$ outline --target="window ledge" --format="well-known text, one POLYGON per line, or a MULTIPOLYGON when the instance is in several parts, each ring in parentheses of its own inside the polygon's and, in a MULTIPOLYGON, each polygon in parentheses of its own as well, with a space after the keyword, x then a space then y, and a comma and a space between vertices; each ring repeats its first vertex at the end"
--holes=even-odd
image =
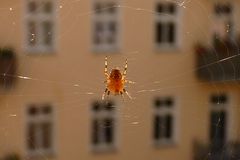
POLYGON ((117 147, 113 146, 109 147, 104 147, 101 146, 97 147, 92 147, 92 152, 98 154, 103 154, 112 153, 116 153, 117 151, 117 147))
POLYGON ((156 141, 154 144, 155 147, 160 148, 170 148, 178 146, 177 145, 177 143, 176 142, 172 140, 167 140, 169 141, 165 140, 163 141, 156 141))

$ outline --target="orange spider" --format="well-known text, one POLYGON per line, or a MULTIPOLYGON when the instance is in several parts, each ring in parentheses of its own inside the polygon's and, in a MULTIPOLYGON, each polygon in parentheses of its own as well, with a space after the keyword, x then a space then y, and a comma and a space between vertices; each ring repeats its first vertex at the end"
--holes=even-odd
POLYGON ((122 74, 119 68, 115 68, 111 70, 110 75, 108 73, 107 69, 108 65, 107 61, 107 57, 105 57, 105 64, 104 73, 106 78, 107 79, 103 82, 106 83, 106 88, 102 96, 103 101, 105 97, 105 94, 110 95, 110 93, 113 93, 115 95, 119 95, 121 94, 123 98, 123 93, 127 93, 126 94, 131 100, 132 98, 129 94, 124 87, 125 87, 125 83, 135 83, 126 79, 127 67, 127 58, 126 60, 124 70, 122 74))

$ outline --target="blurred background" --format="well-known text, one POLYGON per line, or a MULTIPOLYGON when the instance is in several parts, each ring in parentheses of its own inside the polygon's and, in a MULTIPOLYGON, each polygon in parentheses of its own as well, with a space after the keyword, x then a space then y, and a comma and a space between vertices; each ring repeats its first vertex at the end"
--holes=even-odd
POLYGON ((104 0, 1 0, 0 5, 0 160, 67 160, 72 159, 93 160, 97 159, 102 160, 156 160, 160 159, 175 160, 240 160, 240 88, 239 84, 240 74, 240 20, 240 0, 104 0), (127 79, 137 83, 124 86, 132 98, 111 95, 102 100, 102 95, 105 89, 104 60, 108 56, 108 72, 117 67, 124 71, 125 59, 128 59, 127 79))

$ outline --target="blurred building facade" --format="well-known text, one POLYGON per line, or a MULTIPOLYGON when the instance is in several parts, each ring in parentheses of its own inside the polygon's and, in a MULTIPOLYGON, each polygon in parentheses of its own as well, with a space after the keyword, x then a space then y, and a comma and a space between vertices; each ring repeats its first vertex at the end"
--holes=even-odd
POLYGON ((239 89, 240 67, 239 49, 240 43, 240 22, 237 18, 240 14, 240 1, 236 0, 167 1, 161 0, 136 1, 106 0, 77 1, 72 0, 3 0, 0 5, 0 53, 1 92, 0 111, 0 159, 47 159, 56 160, 79 159, 89 160, 100 159, 110 160, 115 159, 121 160, 126 159, 166 159, 170 160, 181 159, 185 160, 200 159, 239 159, 240 152, 239 141, 240 136, 239 117, 240 93, 239 89), (109 65, 109 71, 114 67, 123 68, 126 59, 128 59, 127 79, 137 83, 126 86, 128 91, 134 99, 123 98, 110 95, 108 101, 102 101, 101 97, 105 89, 104 80, 104 57, 108 55, 109 65))

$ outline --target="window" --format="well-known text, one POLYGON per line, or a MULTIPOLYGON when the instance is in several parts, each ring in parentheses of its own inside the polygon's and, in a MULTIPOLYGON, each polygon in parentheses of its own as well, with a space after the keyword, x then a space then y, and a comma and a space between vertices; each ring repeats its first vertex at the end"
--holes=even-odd
POLYGON ((175 119, 174 115, 175 109, 174 100, 170 97, 165 97, 161 98, 157 98, 155 101, 154 108, 153 130, 153 137, 154 141, 158 144, 168 144, 174 142, 175 123, 175 119))
POLYGON ((113 102, 109 101, 105 101, 103 102, 97 102, 93 103, 92 108, 92 133, 91 142, 94 149, 95 150, 100 151, 105 150, 109 150, 114 149, 115 145, 115 141, 116 127, 115 128, 116 120, 116 114, 115 105, 113 102))
POLYGON ((31 105, 27 108, 26 115, 27 119, 26 132, 26 137, 27 151, 29 156, 39 156, 51 154, 53 153, 53 110, 51 106, 47 105, 31 105))
POLYGON ((177 30, 179 26, 178 23, 178 14, 179 16, 178 9, 178 5, 172 2, 160 2, 156 4, 156 8, 155 8, 157 15, 156 13, 156 18, 155 31, 156 29, 155 36, 155 41, 158 47, 162 48, 169 48, 176 47, 177 45, 178 34, 178 30, 177 30))
POLYGON ((211 105, 210 124, 210 138, 211 144, 216 147, 223 147, 223 146, 226 142, 227 124, 227 120, 228 112, 227 114, 228 104, 228 97, 224 94, 214 94, 213 96, 212 94, 210 101, 211 105))
POLYGON ((232 4, 225 2, 227 3, 219 3, 215 4, 214 9, 214 23, 213 21, 214 27, 214 38, 218 38, 222 40, 226 39, 227 38, 232 38, 233 34, 233 20, 232 15, 233 9, 231 5, 232 4))
POLYGON ((54 4, 55 0, 24 0, 26 1, 25 20, 25 44, 24 44, 27 51, 33 53, 51 52, 54 50, 55 44, 54 40, 55 30, 55 13, 54 4))
POLYGON ((119 41, 119 17, 118 19, 119 11, 119 7, 117 7, 117 0, 92 0, 94 1, 93 6, 94 4, 93 11, 94 9, 93 22, 93 34, 92 38, 93 42, 93 49, 96 51, 104 52, 113 51, 118 49, 119 41))

